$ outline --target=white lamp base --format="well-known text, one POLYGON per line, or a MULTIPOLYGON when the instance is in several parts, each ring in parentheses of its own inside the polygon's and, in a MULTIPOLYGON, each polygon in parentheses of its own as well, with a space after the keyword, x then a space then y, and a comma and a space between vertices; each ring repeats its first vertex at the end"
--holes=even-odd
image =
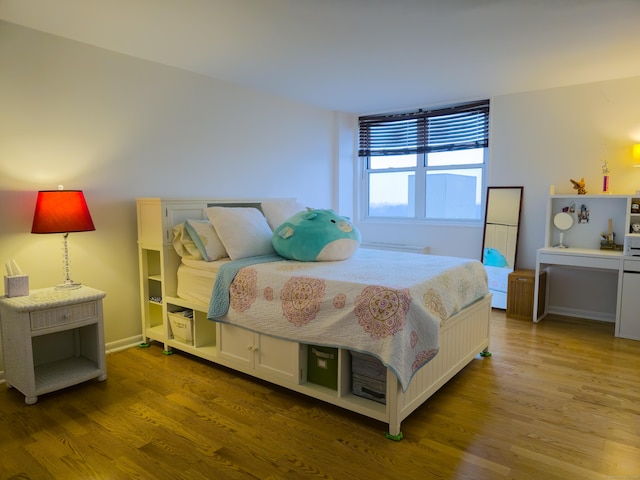
POLYGON ((56 291, 57 290, 68 290, 77 289, 83 286, 81 284, 73 282, 68 283, 66 282, 55 286, 56 291))
POLYGON ((65 233, 63 237, 63 263, 64 267, 65 281, 54 288, 57 290, 68 290, 80 288, 82 285, 71 280, 70 275, 69 259, 68 248, 68 239, 69 233, 65 233))

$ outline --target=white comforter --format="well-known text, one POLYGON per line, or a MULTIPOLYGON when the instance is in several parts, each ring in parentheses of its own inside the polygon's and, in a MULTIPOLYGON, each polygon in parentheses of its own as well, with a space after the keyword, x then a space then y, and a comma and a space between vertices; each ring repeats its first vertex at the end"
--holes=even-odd
POLYGON ((212 319, 240 326, 264 334, 308 344, 337 347, 371 354, 378 358, 395 373, 405 391, 415 372, 438 354, 438 334, 440 323, 488 293, 486 271, 479 261, 458 258, 361 249, 352 258, 337 262, 302 262, 286 260, 240 267, 229 289, 229 308, 226 314, 212 319))

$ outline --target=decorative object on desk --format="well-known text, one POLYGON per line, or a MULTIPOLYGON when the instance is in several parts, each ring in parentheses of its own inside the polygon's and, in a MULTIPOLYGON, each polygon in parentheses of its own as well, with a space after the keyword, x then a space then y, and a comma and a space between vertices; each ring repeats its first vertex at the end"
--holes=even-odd
POLYGON ((578 221, 580 224, 589 223, 589 210, 586 206, 585 204, 582 204, 579 212, 578 213, 578 221))
MULTIPOLYGON (((622 244, 615 244, 615 241, 612 241, 606 240, 606 236, 604 233, 601 238, 600 246, 600 250, 623 251, 624 249, 624 245, 622 244)), ((615 239, 615 234, 614 237, 615 239)))
POLYGON ((577 190, 578 191, 578 195, 585 195, 587 192, 584 177, 582 177, 580 181, 576 181, 572 179, 570 179, 571 183, 573 184, 573 188, 577 190))
POLYGON ((608 230, 606 233, 602 233, 601 235, 600 250, 615 250, 615 234, 613 231, 612 218, 608 218, 608 230))
POLYGON ((610 176, 610 170, 608 166, 608 162, 605 160, 602 165, 603 183, 603 188, 602 186, 603 193, 610 193, 610 182, 609 184, 610 176))
POLYGON ((569 214, 565 212, 560 212, 555 215, 553 222, 555 227, 560 230, 560 234, 559 243, 553 247, 558 248, 568 248, 568 246, 564 244, 564 232, 572 227, 573 223, 573 217, 569 214))
POLYGON ((57 190, 48 190, 38 192, 32 228, 32 233, 40 234, 51 233, 63 233, 63 256, 65 281, 55 288, 62 289, 69 289, 78 288, 82 285, 70 279, 68 247, 68 235, 72 232, 94 231, 95 228, 82 191, 78 190, 64 190, 60 185, 57 190))
POLYGON ((6 267, 7 275, 5 275, 4 280, 5 295, 8 297, 24 296, 29 295, 29 287, 28 276, 23 274, 20 268, 17 264, 15 260, 11 259, 6 262, 6 267))

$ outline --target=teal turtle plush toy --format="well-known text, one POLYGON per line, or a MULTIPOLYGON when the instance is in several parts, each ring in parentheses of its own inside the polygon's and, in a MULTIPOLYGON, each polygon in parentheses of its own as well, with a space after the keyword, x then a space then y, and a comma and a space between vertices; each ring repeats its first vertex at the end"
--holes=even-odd
POLYGON ((332 261, 343 260, 352 256, 359 246, 361 238, 359 232, 347 217, 341 217, 332 210, 308 209, 294 215, 288 219, 275 230, 272 237, 272 243, 277 253, 286 258, 301 261, 332 261))
POLYGON ((483 261, 484 265, 503 268, 508 267, 508 263, 506 259, 497 249, 485 247, 484 252, 484 259, 483 261))

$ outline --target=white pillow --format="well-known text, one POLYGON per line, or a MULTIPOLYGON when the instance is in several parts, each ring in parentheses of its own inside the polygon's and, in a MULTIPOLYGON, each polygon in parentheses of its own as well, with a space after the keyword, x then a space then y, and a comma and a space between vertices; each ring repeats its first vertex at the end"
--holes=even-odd
POLYGON ((213 261, 228 256, 224 246, 221 242, 212 224, 207 220, 185 220, 185 229, 201 253, 202 257, 205 261, 213 261))
POLYGON ((175 250, 180 257, 198 260, 202 260, 203 258, 201 253, 194 241, 192 239, 188 232, 186 232, 185 224, 182 223, 173 227, 173 240, 172 242, 175 250))
POLYGON ((306 209, 305 206, 294 199, 285 199, 283 200, 274 200, 266 201, 261 203, 261 208, 271 229, 274 230, 287 220, 287 219, 300 212, 306 209))
POLYGON ((251 207, 208 207, 207 216, 214 227, 229 256, 233 260, 254 256, 272 254, 276 252, 271 244, 272 232, 266 219, 258 209, 251 207))

